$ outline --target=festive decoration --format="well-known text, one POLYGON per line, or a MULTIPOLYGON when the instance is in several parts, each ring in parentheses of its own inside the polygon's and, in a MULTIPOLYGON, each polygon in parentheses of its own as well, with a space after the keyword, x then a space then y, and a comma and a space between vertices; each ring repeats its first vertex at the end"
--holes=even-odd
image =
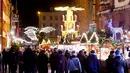
POLYGON ((80 11, 85 10, 83 8, 79 8, 66 6, 67 7, 56 7, 55 10, 62 11, 68 11, 66 10, 71 9, 73 11, 80 11))
POLYGON ((30 30, 30 29, 34 30, 38 30, 38 28, 31 26, 27 27, 23 30, 30 30))
POLYGON ((24 29, 27 31, 23 32, 32 40, 38 40, 38 39, 36 35, 38 29, 34 27, 28 27, 24 29))
POLYGON ((111 2, 108 0, 106 1, 101 1, 100 4, 107 4, 111 2))
POLYGON ((49 40, 48 38, 47 44, 51 44, 50 38, 49 40))
POLYGON ((62 16, 63 18, 64 26, 61 25, 62 38, 63 36, 64 38, 64 43, 68 43, 72 41, 71 40, 75 39, 74 38, 78 36, 79 29, 79 25, 76 26, 75 22, 77 21, 77 15, 75 15, 74 16, 73 11, 81 11, 85 9, 81 8, 71 7, 65 6, 67 7, 56 7, 55 10, 60 11, 67 11, 67 14, 62 16), (77 31, 76 29, 77 27, 77 31), (64 28, 64 29, 63 30, 63 28, 64 28))
POLYGON ((122 37, 124 42, 128 42, 129 44, 130 40, 130 31, 125 31, 124 35, 122 37))
POLYGON ((80 43, 83 38, 84 37, 85 37, 86 43, 87 44, 89 45, 94 44, 99 44, 99 39, 96 33, 97 32, 93 32, 89 40, 88 37, 88 33, 83 33, 81 38, 80 41, 80 43), (93 43, 92 40, 95 36, 96 40, 96 43, 93 43))
MULTIPOLYGON (((110 21, 107 21, 108 26, 110 29, 113 35, 113 40, 120 41, 116 39, 118 38, 117 37, 116 34, 119 33, 120 33, 120 34, 122 38, 123 32, 123 31, 122 27, 118 27, 114 28, 112 25, 112 19, 108 20, 110 21)), ((121 40, 121 39, 120 38, 120 40, 121 40)))
POLYGON ((47 33, 49 33, 56 30, 55 28, 51 27, 44 27, 46 28, 41 28, 40 33, 42 32, 47 33))
POLYGON ((85 43, 88 42, 88 38, 86 34, 87 33, 83 33, 80 40, 81 43, 85 43))
POLYGON ((44 49, 50 49, 52 48, 48 45, 47 45, 42 48, 44 49))
POLYGON ((116 8, 117 8, 125 6, 129 4, 130 2, 130 0, 125 0, 121 1, 117 0, 114 0, 115 9, 116 8))
POLYGON ((114 11, 118 11, 130 8, 130 5, 126 6, 119 8, 114 9, 114 11))
POLYGON ((97 13, 97 15, 109 13, 111 10, 109 8, 108 10, 102 11, 97 13))

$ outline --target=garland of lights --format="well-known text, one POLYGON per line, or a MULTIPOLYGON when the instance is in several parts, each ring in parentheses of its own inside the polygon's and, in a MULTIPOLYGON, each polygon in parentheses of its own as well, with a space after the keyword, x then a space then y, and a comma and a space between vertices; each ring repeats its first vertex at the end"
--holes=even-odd
POLYGON ((110 3, 110 1, 101 1, 100 4, 106 4, 110 3))
MULTIPOLYGON (((95 44, 99 44, 99 39, 96 33, 96 32, 93 32, 92 36, 90 37, 90 39, 88 39, 87 34, 85 33, 83 33, 81 39, 80 39, 80 43, 84 36, 85 37, 86 41, 87 44, 92 44, 92 42, 91 42, 94 37, 96 38, 96 43, 95 44)), ((93 44, 94 44, 94 43, 93 44)))
POLYGON ((110 11, 110 9, 103 11, 97 13, 97 15, 109 13, 110 11))
POLYGON ((129 5, 127 6, 126 6, 114 9, 114 11, 118 11, 130 8, 130 5, 129 5))

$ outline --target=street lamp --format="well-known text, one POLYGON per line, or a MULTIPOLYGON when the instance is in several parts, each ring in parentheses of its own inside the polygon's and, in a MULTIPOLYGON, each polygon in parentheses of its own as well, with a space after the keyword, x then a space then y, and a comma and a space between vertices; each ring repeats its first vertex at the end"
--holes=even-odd
POLYGON ((42 13, 39 11, 36 13, 39 15, 42 13))
POLYGON ((41 12, 39 11, 37 11, 38 17, 38 24, 40 28, 40 18, 41 12))

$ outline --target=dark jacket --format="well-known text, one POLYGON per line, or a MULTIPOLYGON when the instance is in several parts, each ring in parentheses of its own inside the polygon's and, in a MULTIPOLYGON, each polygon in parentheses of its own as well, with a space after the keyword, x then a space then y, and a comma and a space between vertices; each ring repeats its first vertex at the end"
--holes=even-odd
POLYGON ((48 57, 44 54, 45 53, 41 51, 38 57, 38 70, 44 72, 48 72, 48 57))
POLYGON ((107 71, 109 73, 114 73, 114 58, 111 54, 106 61, 106 65, 107 71))
POLYGON ((48 62, 48 58, 45 54, 40 52, 39 56, 38 57, 38 65, 39 67, 43 67, 43 68, 47 67, 48 62))
POLYGON ((15 51, 14 48, 11 48, 8 54, 9 61, 9 65, 16 65, 18 62, 18 52, 15 51))
POLYGON ((29 48, 27 49, 26 49, 23 55, 23 59, 24 65, 25 70, 32 70, 32 69, 36 68, 37 61, 37 57, 35 53, 29 48))
POLYGON ((85 69, 87 72, 88 73, 98 73, 100 65, 99 66, 99 61, 96 55, 95 54, 91 54, 87 57, 85 65, 85 69))
POLYGON ((116 56, 114 59, 114 73, 128 73, 127 65, 125 61, 126 60, 122 60, 124 59, 120 56, 116 56))
POLYGON ((5 50, 3 50, 2 53, 2 62, 4 63, 8 63, 8 52, 5 50))
POLYGON ((58 67, 56 66, 59 65, 60 61, 59 58, 59 54, 56 52, 55 52, 51 54, 50 57, 49 62, 50 60, 51 67, 56 67, 54 68, 58 67))
POLYGON ((60 67, 62 72, 64 72, 66 70, 67 64, 67 59, 64 55, 60 54, 59 56, 60 62, 60 67))
POLYGON ((84 62, 86 58, 84 58, 86 57, 80 54, 77 56, 79 58, 81 65, 83 73, 84 71, 84 62))

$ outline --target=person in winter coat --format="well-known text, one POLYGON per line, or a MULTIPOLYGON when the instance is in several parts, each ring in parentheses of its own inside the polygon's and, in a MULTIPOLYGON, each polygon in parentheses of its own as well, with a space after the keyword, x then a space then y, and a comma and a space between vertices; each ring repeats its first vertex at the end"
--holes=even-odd
POLYGON ((58 71, 59 69, 59 64, 60 62, 59 57, 59 53, 55 50, 57 50, 56 47, 50 56, 49 61, 50 61, 51 69, 51 73, 55 73, 53 72, 56 71, 56 73, 60 72, 58 71))
POLYGON ((24 72, 24 68, 23 57, 23 51, 19 51, 18 55, 18 59, 19 69, 19 73, 23 73, 24 72))
MULTIPOLYGON (((67 60, 67 62, 70 57, 70 53, 67 49, 65 52, 65 57, 67 60)), ((65 72, 66 73, 68 73, 67 66, 65 72)))
POLYGON ((18 56, 18 52, 16 52, 15 47, 11 47, 11 49, 10 49, 8 57, 9 57, 9 66, 11 73, 16 73, 17 67, 18 56))
POLYGON ((63 54, 63 52, 59 50, 58 54, 59 52, 59 61, 60 59, 59 68, 59 72, 57 73, 64 73, 66 71, 67 63, 67 59, 63 54))
POLYGON ((87 73, 98 73, 99 72, 99 68, 100 66, 99 61, 96 55, 94 50, 92 50, 86 60, 85 65, 85 69, 87 73))
POLYGON ((72 51, 72 55, 68 61, 67 65, 67 69, 71 72, 69 73, 81 73, 82 71, 81 65, 79 60, 80 59, 76 57, 76 55, 75 51, 72 51))
POLYGON ((115 52, 113 51, 111 51, 109 56, 107 60, 106 59, 106 64, 107 72, 110 73, 114 73, 114 64, 115 52))
POLYGON ((125 61, 122 57, 120 53, 120 50, 116 50, 115 55, 116 53, 116 57, 114 59, 114 73, 128 73, 127 65, 125 61))
POLYGON ((48 73, 48 57, 46 55, 44 50, 42 50, 39 55, 38 58, 38 72, 41 73, 48 73))
POLYGON ((85 69, 84 71, 84 62, 86 58, 85 59, 84 52, 83 51, 79 51, 78 55, 76 56, 79 58, 81 65, 82 69, 82 73, 84 73, 85 69))
POLYGON ((31 50, 32 49, 28 47, 23 54, 23 59, 24 65, 25 73, 36 73, 36 69, 37 61, 37 57, 35 53, 31 50))
POLYGON ((2 69, 3 73, 7 71, 8 58, 8 52, 4 49, 3 48, 2 55, 2 69))

